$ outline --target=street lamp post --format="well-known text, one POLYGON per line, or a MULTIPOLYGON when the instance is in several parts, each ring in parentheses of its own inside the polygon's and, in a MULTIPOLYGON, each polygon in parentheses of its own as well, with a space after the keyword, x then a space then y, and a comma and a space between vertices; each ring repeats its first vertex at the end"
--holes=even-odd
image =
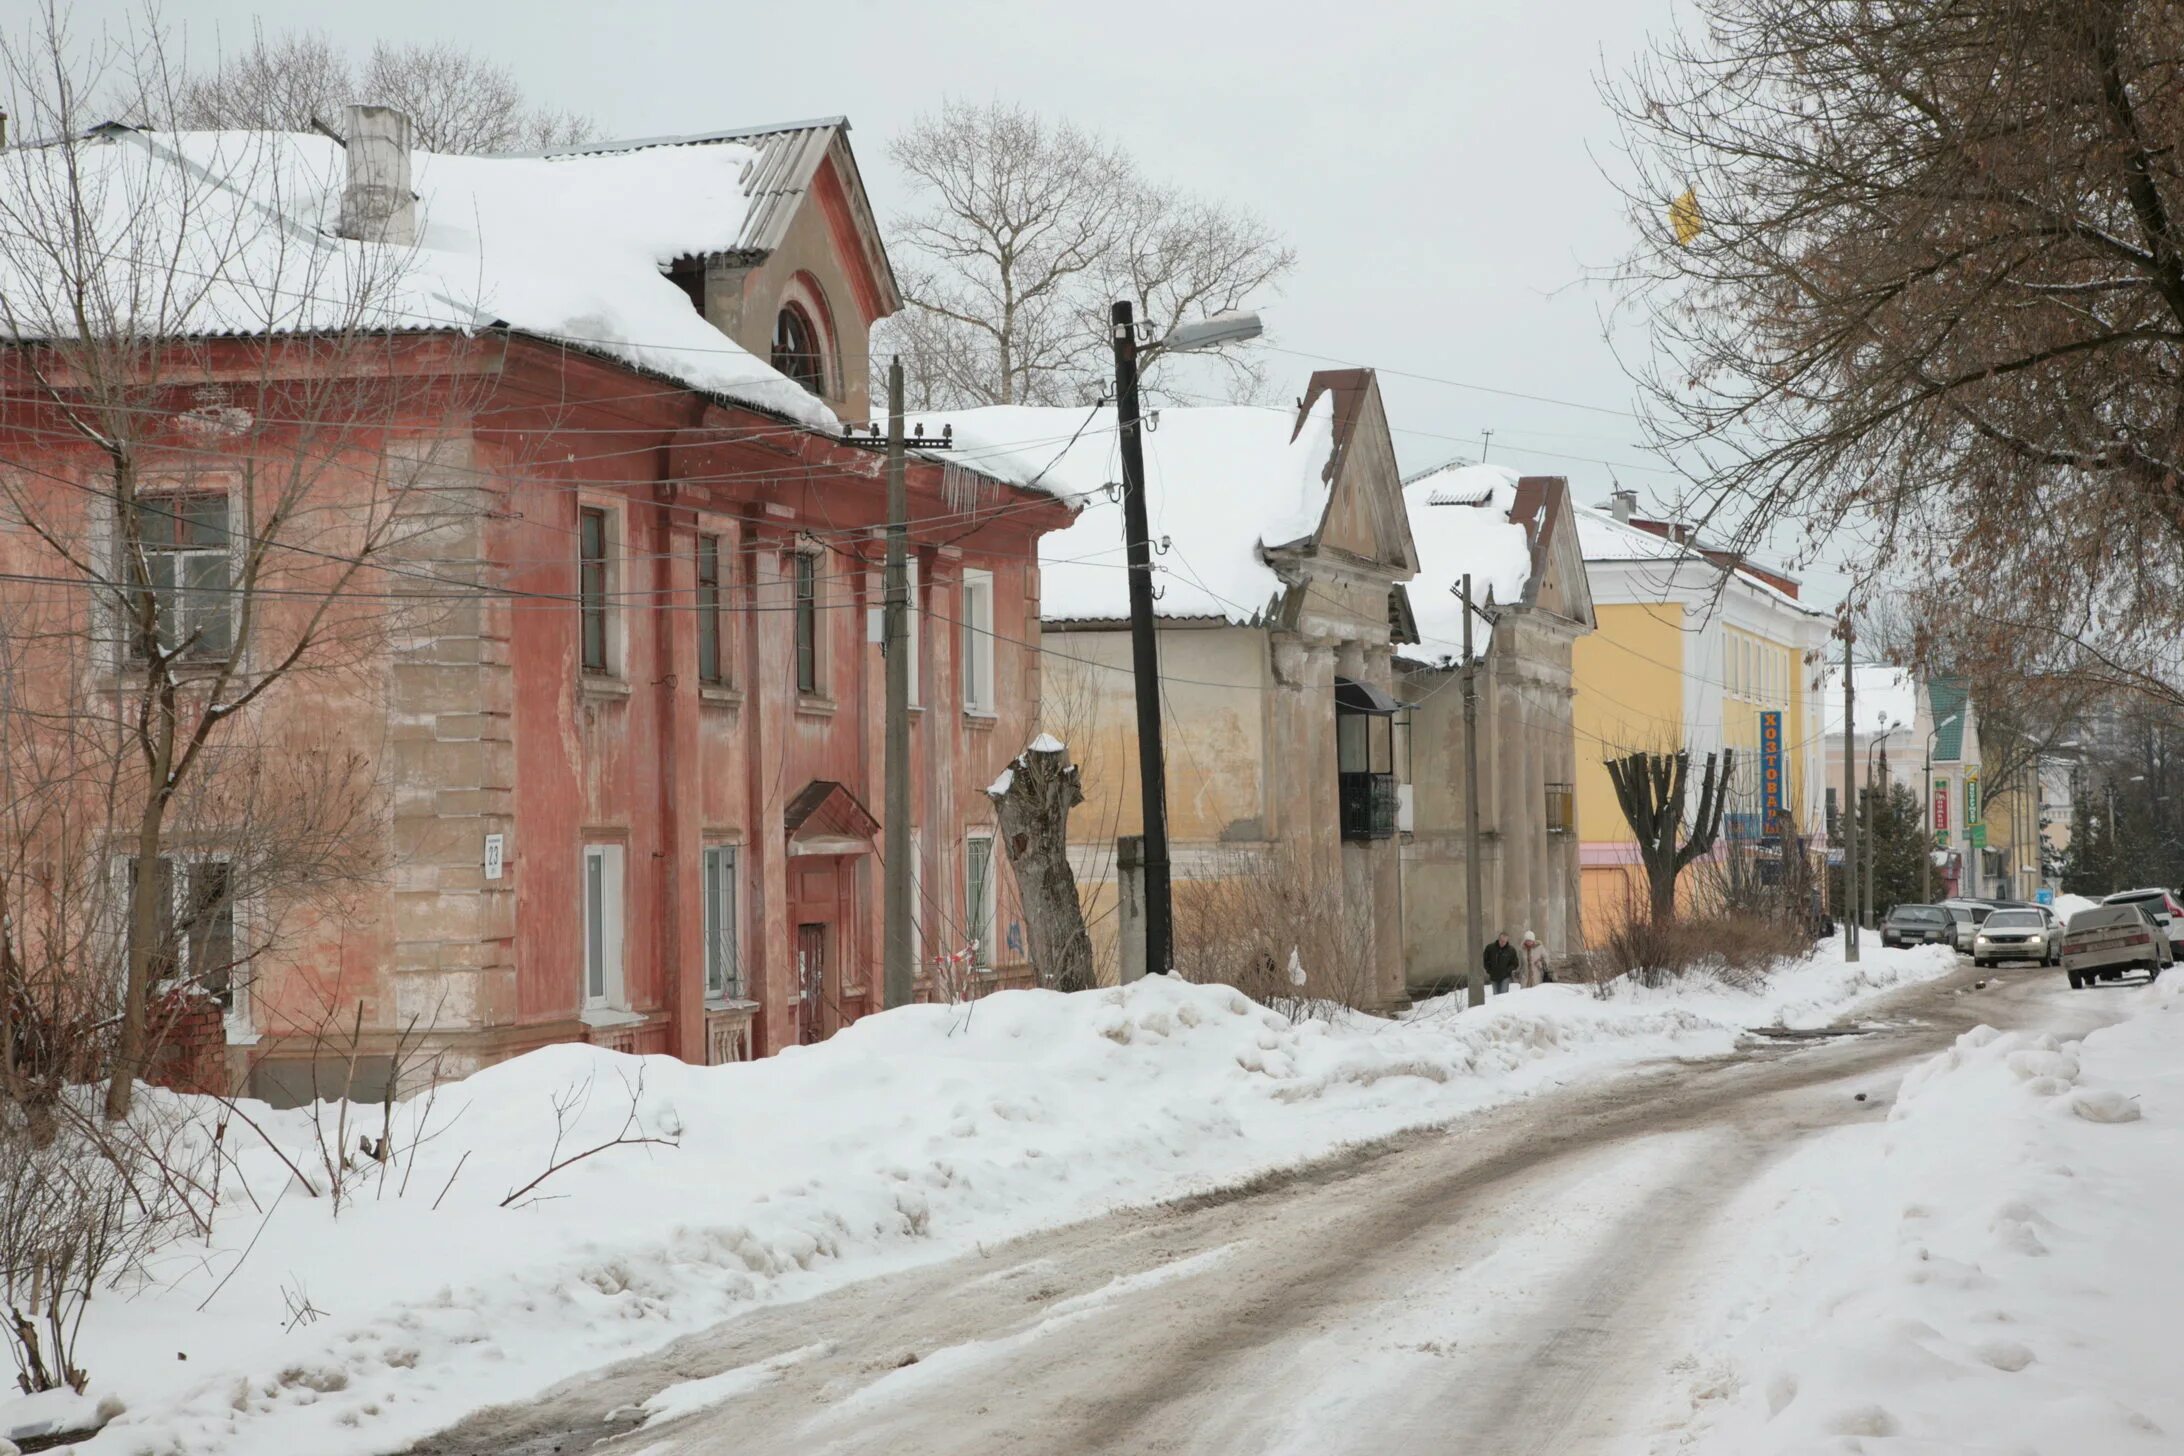
POLYGON ((1157 638, 1153 606, 1151 546, 1143 462, 1138 386, 1141 363, 1158 352, 1195 352, 1257 337, 1262 328, 1255 313, 1231 312, 1177 327, 1158 343, 1140 348, 1132 303, 1117 300, 1111 310, 1120 452, 1123 469, 1123 501, 1141 790, 1141 811, 1145 884, 1144 973, 1162 974, 1172 970, 1172 906, 1170 861, 1165 818, 1165 780, 1157 638))

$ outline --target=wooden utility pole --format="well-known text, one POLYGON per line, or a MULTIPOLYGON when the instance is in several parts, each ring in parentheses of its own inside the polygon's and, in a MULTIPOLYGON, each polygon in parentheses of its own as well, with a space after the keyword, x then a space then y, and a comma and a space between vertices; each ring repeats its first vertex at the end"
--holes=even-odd
POLYGON ((886 483, 887 529, 884 580, 883 651, 885 676, 883 997, 886 1008, 909 1005, 914 993, 912 922, 911 808, 907 572, 907 499, 904 433, 904 371, 899 355, 889 369, 886 483))
POLYGON ((1463 705, 1466 765, 1466 882, 1468 942, 1465 948, 1467 1005, 1482 1006, 1486 995, 1481 971, 1484 946, 1481 922, 1481 887, 1477 727, 1476 659, 1473 651, 1471 576, 1467 573, 1461 578, 1463 674, 1463 705))
POLYGON ((1139 419, 1138 352, 1133 305, 1125 300, 1112 304, 1111 329, 1115 364, 1120 453, 1123 469, 1125 535, 1140 776, 1145 899, 1145 973, 1164 974, 1172 969, 1172 917, 1169 850, 1165 818, 1165 782, 1157 638, 1153 607, 1152 566, 1139 419))
POLYGON ((1858 905, 1858 816, 1854 699, 1854 626, 1847 606, 1843 621, 1845 677, 1844 682, 1844 729, 1846 737, 1844 760, 1844 813, 1839 817, 1844 826, 1843 886, 1847 912, 1844 916, 1846 959, 1854 964, 1860 960, 1858 905))

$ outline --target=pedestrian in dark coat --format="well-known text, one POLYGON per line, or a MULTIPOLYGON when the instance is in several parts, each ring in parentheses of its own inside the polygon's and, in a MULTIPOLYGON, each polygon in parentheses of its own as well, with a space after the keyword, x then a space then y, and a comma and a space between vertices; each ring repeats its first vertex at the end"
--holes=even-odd
POLYGON ((1507 994, 1511 980, 1518 972, 1522 963, 1517 948, 1510 943, 1508 935, 1505 931, 1498 935, 1496 941, 1484 950, 1484 969, 1492 983, 1495 994, 1507 994))

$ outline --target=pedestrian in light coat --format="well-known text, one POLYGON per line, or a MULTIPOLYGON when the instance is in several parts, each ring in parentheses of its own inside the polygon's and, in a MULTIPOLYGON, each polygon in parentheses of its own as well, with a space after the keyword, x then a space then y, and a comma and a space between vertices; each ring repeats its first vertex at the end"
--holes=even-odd
POLYGON ((1553 978, 1546 951, 1529 928, 1524 933, 1522 946, 1524 961, 1525 983, 1530 986, 1553 982, 1553 978))

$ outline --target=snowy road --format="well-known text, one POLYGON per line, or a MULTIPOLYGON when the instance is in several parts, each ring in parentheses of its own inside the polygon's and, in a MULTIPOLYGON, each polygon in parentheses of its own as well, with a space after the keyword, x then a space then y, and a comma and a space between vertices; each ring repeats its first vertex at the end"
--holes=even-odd
POLYGON ((567 1456, 609 1436, 618 1456, 698 1456, 734 1452, 1394 1452, 1601 1453, 1634 1448, 1684 1316, 1709 1294, 1715 1216, 1764 1169, 1808 1135, 1883 1115, 1900 1074, 1976 1023, 2076 1035, 2115 1018, 2137 983, 2072 995, 2056 973, 1992 972, 1978 991, 1970 968, 1868 1006, 1862 1036, 1755 1048, 1566 1088, 1232 1194, 1041 1233, 950 1263, 867 1281, 802 1303, 761 1308, 645 1359, 564 1386, 522 1408, 486 1412, 418 1448, 414 1456, 567 1456))

